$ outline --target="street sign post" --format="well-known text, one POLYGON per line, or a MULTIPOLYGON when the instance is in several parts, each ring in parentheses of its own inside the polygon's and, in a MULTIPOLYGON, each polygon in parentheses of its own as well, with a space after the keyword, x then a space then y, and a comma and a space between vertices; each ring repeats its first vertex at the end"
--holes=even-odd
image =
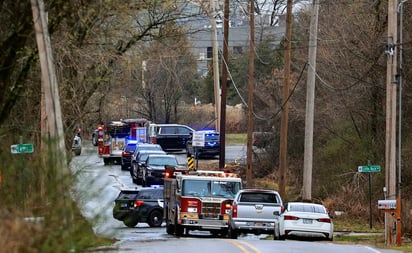
POLYGON ((15 144, 10 146, 11 148, 11 153, 14 154, 29 153, 33 153, 34 151, 34 149, 33 144, 15 144))
POLYGON ((371 194, 372 188, 372 173, 381 171, 381 167, 378 165, 370 165, 370 161, 368 161, 368 165, 366 166, 358 166, 358 172, 364 173, 362 172, 364 172, 368 173, 369 179, 369 215, 370 227, 372 230, 372 192, 371 194))

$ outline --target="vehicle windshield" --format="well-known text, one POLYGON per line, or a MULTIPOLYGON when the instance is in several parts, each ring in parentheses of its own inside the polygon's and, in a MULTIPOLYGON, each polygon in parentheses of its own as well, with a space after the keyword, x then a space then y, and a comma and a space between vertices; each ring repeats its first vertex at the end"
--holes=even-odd
POLYGON ((125 151, 132 152, 135 150, 136 146, 136 144, 129 144, 127 145, 126 146, 125 151))
POLYGON ((211 180, 197 180, 187 179, 183 181, 182 194, 185 196, 211 197, 216 197, 233 198, 240 189, 240 182, 211 180))
POLYGON ((318 213, 326 213, 326 211, 322 206, 314 205, 310 205, 294 204, 290 204, 289 209, 289 211, 305 212, 318 213))
POLYGON ((158 145, 138 145, 137 148, 141 150, 162 150, 160 146, 158 145))
POLYGON ((145 154, 141 154, 139 158, 139 161, 145 161, 149 155, 149 153, 143 153, 145 154))
POLYGON ((150 166, 166 166, 164 165, 176 166, 178 165, 177 162, 176 158, 172 157, 151 157, 150 159, 149 157, 148 164, 150 166))
POLYGON ((256 202, 261 203, 269 203, 273 204, 276 203, 280 203, 280 201, 277 196, 277 195, 272 193, 256 192, 245 192, 241 194, 240 200, 241 202, 245 202, 252 203, 256 202))

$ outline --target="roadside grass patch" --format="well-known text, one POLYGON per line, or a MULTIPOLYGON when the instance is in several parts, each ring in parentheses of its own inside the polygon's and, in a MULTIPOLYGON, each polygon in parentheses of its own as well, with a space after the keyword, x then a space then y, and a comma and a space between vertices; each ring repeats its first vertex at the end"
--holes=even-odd
POLYGON ((242 144, 246 145, 247 143, 247 134, 245 133, 229 133, 231 134, 226 134, 225 137, 226 145, 231 145, 242 144))

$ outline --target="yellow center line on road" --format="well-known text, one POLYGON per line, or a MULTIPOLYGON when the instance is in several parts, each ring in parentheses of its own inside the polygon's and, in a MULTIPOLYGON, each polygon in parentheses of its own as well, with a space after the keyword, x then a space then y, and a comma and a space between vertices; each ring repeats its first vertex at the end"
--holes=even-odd
POLYGON ((259 250, 251 244, 245 241, 231 240, 229 240, 230 243, 237 247, 244 253, 249 253, 253 252, 257 253, 261 253, 260 250, 259 250), (250 251, 244 247, 245 246, 251 250, 252 251, 250 251))

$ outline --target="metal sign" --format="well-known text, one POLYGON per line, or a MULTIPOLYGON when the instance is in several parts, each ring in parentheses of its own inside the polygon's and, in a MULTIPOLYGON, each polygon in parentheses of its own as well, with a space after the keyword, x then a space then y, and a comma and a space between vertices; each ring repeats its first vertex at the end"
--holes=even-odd
POLYGON ((397 200, 378 200, 378 209, 389 210, 393 210, 397 208, 396 201, 397 200))
POLYGON ((34 149, 33 144, 15 144, 10 146, 11 148, 11 152, 12 154, 29 153, 33 153, 34 151, 34 149))
POLYGON ((369 166, 358 166, 358 172, 379 172, 381 171, 381 167, 378 165, 371 165, 369 166))
POLYGON ((193 134, 192 142, 192 146, 195 147, 204 147, 205 145, 205 133, 203 132, 196 132, 196 130, 193 134))

